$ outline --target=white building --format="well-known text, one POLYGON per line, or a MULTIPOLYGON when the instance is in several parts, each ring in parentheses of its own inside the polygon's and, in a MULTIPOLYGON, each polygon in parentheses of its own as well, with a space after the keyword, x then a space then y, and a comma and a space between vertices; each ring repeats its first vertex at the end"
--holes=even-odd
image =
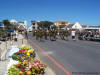
POLYGON ((27 21, 26 20, 23 22, 18 22, 19 25, 18 28, 23 27, 25 29, 27 29, 27 21))
POLYGON ((32 25, 26 30, 29 31, 33 31, 33 26, 32 25))
POLYGON ((10 23, 17 26, 17 28, 23 30, 27 29, 27 21, 26 20, 23 22, 19 22, 14 19, 10 20, 10 23))
POLYGON ((70 24, 64 28, 68 29, 76 29, 81 30, 82 28, 81 24, 80 24, 77 22, 73 24, 70 24))
POLYGON ((11 20, 10 21, 11 24, 16 24, 18 22, 14 19, 13 19, 11 20))
POLYGON ((37 30, 38 28, 38 22, 41 22, 39 21, 31 21, 31 25, 28 29, 28 31, 32 31, 33 29, 37 30))
POLYGON ((75 24, 74 22, 74 26, 73 24, 72 29, 80 29, 78 30, 82 29, 81 23, 80 25, 77 21, 75 24))
POLYGON ((91 31, 92 30, 100 32, 100 25, 96 25, 98 26, 89 26, 85 28, 82 29, 87 30, 91 31))

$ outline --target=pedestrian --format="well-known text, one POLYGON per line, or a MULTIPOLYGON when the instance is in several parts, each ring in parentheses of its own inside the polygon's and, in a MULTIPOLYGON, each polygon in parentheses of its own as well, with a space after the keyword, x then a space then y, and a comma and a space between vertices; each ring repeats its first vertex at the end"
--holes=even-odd
POLYGON ((75 40, 76 32, 77 31, 73 30, 71 31, 72 39, 75 40))
POLYGON ((25 32, 25 36, 28 40, 28 35, 26 30, 25 32))
POLYGON ((36 34, 36 30, 34 28, 32 34, 33 32, 33 36, 37 35, 36 34))
POLYGON ((15 34, 16 34, 15 41, 17 41, 18 37, 18 31, 16 31, 15 34))

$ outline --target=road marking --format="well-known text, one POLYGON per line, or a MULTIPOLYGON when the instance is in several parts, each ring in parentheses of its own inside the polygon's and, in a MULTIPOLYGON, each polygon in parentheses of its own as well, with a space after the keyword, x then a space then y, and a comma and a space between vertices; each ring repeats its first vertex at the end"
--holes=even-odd
POLYGON ((47 56, 49 60, 50 60, 63 71, 64 71, 66 75, 71 75, 67 70, 54 59, 45 52, 46 51, 41 48, 30 39, 28 40, 37 48, 46 56, 47 56))
POLYGON ((53 54, 53 51, 46 51, 47 54, 53 54))

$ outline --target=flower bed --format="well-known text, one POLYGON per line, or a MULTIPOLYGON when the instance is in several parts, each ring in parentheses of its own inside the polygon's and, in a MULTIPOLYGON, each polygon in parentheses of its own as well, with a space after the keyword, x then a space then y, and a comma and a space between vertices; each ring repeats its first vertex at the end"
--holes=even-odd
POLYGON ((30 58, 33 58, 34 59, 36 55, 34 49, 26 50, 28 49, 22 49, 12 55, 12 59, 20 61, 27 60, 30 58))
POLYGON ((9 67, 7 75, 43 75, 45 72, 46 65, 40 61, 36 59, 35 60, 36 53, 35 55, 35 50, 30 48, 29 46, 22 46, 24 47, 20 47, 20 50, 12 55, 12 59, 15 60, 19 61, 18 62, 18 63, 13 65, 9 67))

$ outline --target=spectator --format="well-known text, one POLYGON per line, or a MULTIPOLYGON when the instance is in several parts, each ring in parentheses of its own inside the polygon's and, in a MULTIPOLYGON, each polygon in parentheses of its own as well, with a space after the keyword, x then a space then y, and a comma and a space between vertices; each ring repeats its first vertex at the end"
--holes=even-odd
POLYGON ((71 35, 72 35, 72 39, 75 40, 75 35, 76 37, 75 33, 76 35, 76 31, 74 30, 72 30, 71 35))
POLYGON ((25 36, 28 40, 28 35, 26 30, 25 32, 25 36))

